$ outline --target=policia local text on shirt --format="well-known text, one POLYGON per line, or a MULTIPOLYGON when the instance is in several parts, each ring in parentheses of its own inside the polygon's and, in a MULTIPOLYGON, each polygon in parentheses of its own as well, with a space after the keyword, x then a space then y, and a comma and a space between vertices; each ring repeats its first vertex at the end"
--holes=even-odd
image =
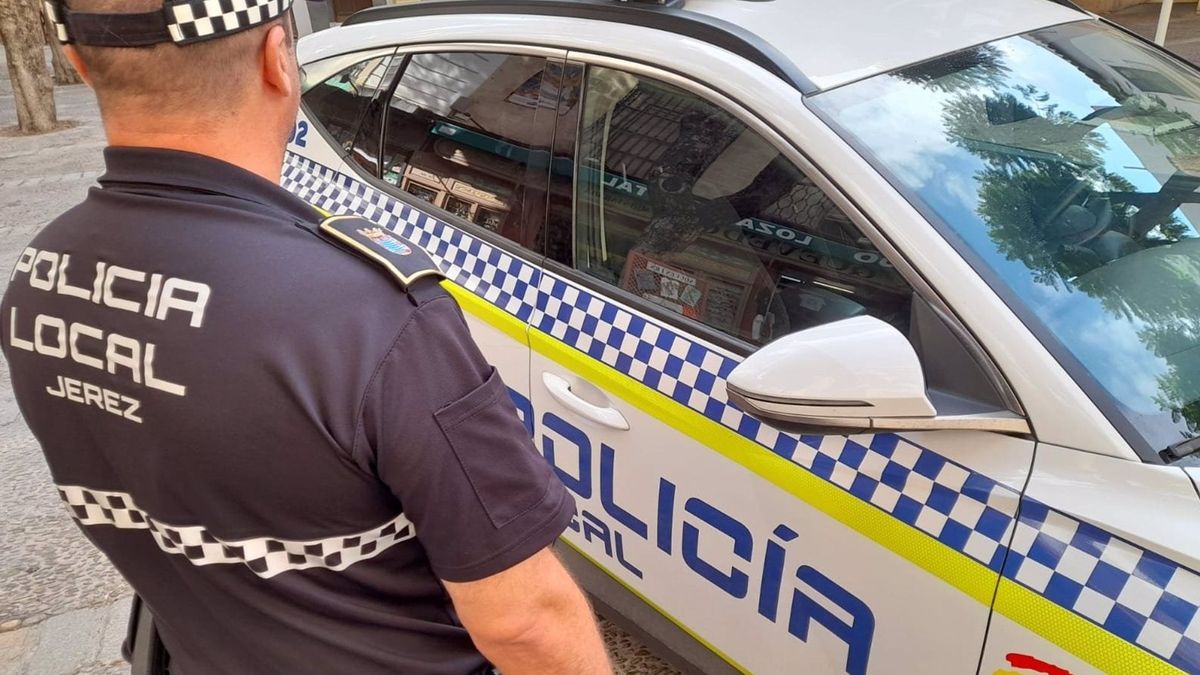
POLYGON ((285 142, 298 106, 298 72, 286 25, 289 0, 247 0, 247 9, 205 14, 221 4, 194 0, 77 0, 50 5, 53 19, 73 61, 96 90, 110 144, 99 188, 40 232, 19 257, 0 311, 3 344, 20 410, 43 448, 59 492, 85 535, 109 557, 152 611, 174 673, 483 673, 607 673, 610 669, 586 600, 549 549, 575 510, 570 496, 535 450, 498 374, 477 350, 455 301, 441 288, 435 263, 419 249, 359 218, 322 218, 278 184, 285 142))
MULTIPOLYGON (((72 285, 67 276, 71 254, 36 249, 30 245, 20 256, 10 280, 26 279, 30 288, 77 298, 117 310, 139 314, 165 322, 169 311, 176 310, 189 314, 184 319, 193 328, 201 328, 211 289, 207 284, 142 271, 100 261, 94 262, 94 269, 85 268, 74 273, 77 277, 91 276, 83 286, 72 285), (133 292, 128 294, 137 300, 117 296, 112 288, 118 282, 133 292)), ((8 346, 57 359, 67 359, 112 374, 121 374, 130 382, 180 396, 186 396, 186 386, 155 377, 156 344, 80 322, 69 323, 62 317, 39 314, 24 325, 15 305, 9 311, 10 328, 8 346), (88 348, 89 340, 97 343, 88 348)), ((49 395, 98 408, 137 423, 143 422, 137 414, 142 402, 117 391, 59 374, 53 384, 45 389, 49 395)))

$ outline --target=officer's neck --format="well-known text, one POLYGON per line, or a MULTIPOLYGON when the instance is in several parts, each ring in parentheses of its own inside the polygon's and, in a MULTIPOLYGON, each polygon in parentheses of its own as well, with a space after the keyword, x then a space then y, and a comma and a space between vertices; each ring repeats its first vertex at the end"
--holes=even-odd
POLYGON ((179 150, 209 156, 229 163, 256 174, 274 183, 279 183, 285 148, 285 138, 271 139, 274 134, 259 134, 249 133, 243 128, 233 133, 214 130, 194 133, 160 132, 114 122, 106 122, 106 132, 109 146, 140 147, 179 150))

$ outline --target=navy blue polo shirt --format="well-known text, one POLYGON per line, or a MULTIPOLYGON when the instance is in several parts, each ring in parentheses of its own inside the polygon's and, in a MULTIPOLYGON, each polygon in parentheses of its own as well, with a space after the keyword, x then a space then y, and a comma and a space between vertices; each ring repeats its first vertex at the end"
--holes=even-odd
POLYGON ((474 581, 507 569, 553 542, 572 517, 573 500, 534 449, 500 378, 475 347, 457 304, 434 281, 422 280, 406 293, 383 270, 314 234, 315 211, 273 182, 213 158, 168 150, 108 148, 106 172, 84 201, 44 228, 21 254, 0 308, 3 347, 21 411, 42 447, 61 496, 86 535, 106 554, 155 613, 176 673, 418 673, 466 675, 486 665, 459 622, 441 581, 474 581))

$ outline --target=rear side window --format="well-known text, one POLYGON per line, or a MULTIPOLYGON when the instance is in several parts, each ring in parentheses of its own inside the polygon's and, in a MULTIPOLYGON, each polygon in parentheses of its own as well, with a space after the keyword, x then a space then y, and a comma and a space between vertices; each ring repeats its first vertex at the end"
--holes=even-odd
POLYGON ((378 172, 379 131, 381 124, 381 112, 377 98, 389 85, 400 62, 389 53, 360 61, 316 84, 303 94, 303 100, 313 118, 319 121, 340 149, 348 154, 361 166, 374 175, 378 172))
POLYGON ((759 346, 787 333, 858 315, 874 315, 908 332, 912 290, 894 268, 823 191, 767 141, 730 114, 696 95, 659 81, 603 67, 589 67, 585 77, 577 131, 574 179, 574 231, 571 251, 549 251, 553 257, 602 282, 610 284, 646 302, 759 346))
POLYGON ((387 101, 382 142, 381 178, 401 191, 442 209, 452 216, 498 234, 530 250, 540 250, 545 216, 551 143, 556 122, 562 66, 541 57, 495 53, 451 52, 414 54, 408 59, 401 77, 387 101))

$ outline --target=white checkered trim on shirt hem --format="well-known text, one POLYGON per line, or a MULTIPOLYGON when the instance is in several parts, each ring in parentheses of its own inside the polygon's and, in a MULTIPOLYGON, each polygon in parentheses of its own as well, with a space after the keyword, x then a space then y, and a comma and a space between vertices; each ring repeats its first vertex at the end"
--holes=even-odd
POLYGON ((111 526, 121 529, 144 529, 149 531, 159 548, 166 553, 183 556, 194 565, 227 564, 243 564, 261 578, 269 578, 288 571, 318 568, 340 571, 358 562, 372 558, 398 543, 411 539, 415 536, 414 526, 403 513, 381 525, 357 533, 311 540, 289 540, 270 537, 260 537, 234 540, 217 538, 206 527, 198 525, 179 526, 159 522, 137 506, 131 495, 124 492, 93 490, 85 487, 64 485, 57 488, 74 519, 86 526, 111 526))

